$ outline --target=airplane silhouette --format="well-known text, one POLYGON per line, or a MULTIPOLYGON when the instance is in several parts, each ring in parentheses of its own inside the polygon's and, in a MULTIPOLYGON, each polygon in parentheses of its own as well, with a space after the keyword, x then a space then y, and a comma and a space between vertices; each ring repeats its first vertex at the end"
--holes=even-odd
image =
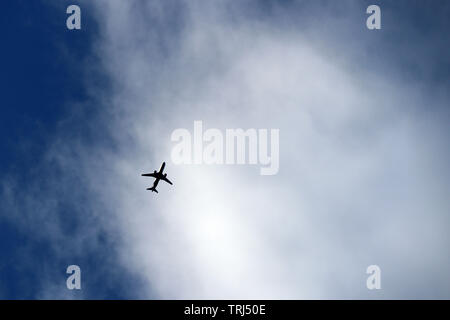
POLYGON ((165 166, 165 162, 163 162, 159 171, 158 173, 155 169, 153 173, 142 174, 142 176, 152 177, 156 179, 155 180, 152 187, 151 188, 147 188, 146 190, 150 190, 153 192, 159 193, 158 192, 156 189, 157 186, 160 180, 162 180, 172 185, 172 182, 170 181, 166 178, 167 174, 163 174, 163 171, 165 166))

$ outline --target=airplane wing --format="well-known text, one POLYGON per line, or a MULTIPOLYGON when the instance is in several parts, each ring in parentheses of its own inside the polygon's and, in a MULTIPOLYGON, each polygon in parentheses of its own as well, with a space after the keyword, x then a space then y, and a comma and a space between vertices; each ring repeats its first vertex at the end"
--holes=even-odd
POLYGON ((140 176, 144 176, 157 178, 155 174, 153 173, 149 173, 147 174, 143 174, 140 176))
POLYGON ((172 185, 173 183, 170 181, 168 181, 170 180, 165 177, 164 177, 160 179, 172 185))

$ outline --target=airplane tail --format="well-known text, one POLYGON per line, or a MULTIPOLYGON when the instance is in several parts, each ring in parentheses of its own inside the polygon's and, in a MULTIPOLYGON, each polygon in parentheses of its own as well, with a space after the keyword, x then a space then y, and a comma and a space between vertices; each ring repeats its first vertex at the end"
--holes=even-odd
POLYGON ((153 192, 159 193, 158 192, 153 186, 152 188, 148 188, 145 190, 151 190, 153 192))

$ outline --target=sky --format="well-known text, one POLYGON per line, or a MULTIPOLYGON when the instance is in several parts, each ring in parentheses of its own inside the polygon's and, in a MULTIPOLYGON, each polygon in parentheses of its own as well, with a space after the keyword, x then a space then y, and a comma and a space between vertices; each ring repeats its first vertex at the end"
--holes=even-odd
POLYGON ((450 2, 434 0, 425 5, 422 1, 300 1, 126 1, 114 0, 76 1, 11 1, 0 10, 4 45, 0 51, 2 107, 0 149, 0 299, 450 299, 450 235, 449 97, 450 77, 450 2), (171 157, 173 131, 182 127, 193 133, 194 121, 202 121, 204 129, 279 129, 279 171, 273 175, 260 175, 259 165, 175 164, 171 157), (160 182, 158 195, 145 190, 153 182, 139 175, 157 169, 164 160, 172 186, 160 182), (66 29, 66 8, 73 3, 81 7, 81 30, 66 29), (368 30, 366 8, 373 3, 381 8, 381 30, 368 30), (68 290, 66 267, 77 264, 81 270, 81 290, 68 290), (368 290, 366 268, 376 264, 381 269, 381 290, 368 290))

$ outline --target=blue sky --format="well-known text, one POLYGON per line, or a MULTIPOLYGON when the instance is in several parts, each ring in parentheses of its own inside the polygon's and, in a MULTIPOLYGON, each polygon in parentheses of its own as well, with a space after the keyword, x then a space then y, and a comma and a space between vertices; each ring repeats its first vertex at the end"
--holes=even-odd
MULTIPOLYGON (((96 58, 92 57, 91 47, 96 35, 96 23, 87 10, 83 17, 83 30, 71 32, 65 28, 65 8, 72 2, 68 1, 51 3, 47 1, 12 1, 3 8, 1 21, 5 44, 1 53, 2 69, 1 80, 3 100, 1 124, 1 169, 3 179, 13 179, 20 194, 33 193, 43 205, 62 192, 74 194, 69 201, 62 201, 56 205, 50 219, 59 219, 64 233, 60 245, 70 248, 70 243, 82 234, 89 208, 76 207, 86 196, 81 182, 77 183, 76 168, 66 172, 50 161, 46 161, 45 154, 56 136, 65 136, 69 144, 72 136, 81 136, 86 145, 91 137, 95 142, 103 140, 102 134, 89 132, 87 121, 99 111, 88 101, 88 94, 84 82, 79 80, 86 78, 86 63, 95 63, 96 58), (60 176, 68 176, 73 185, 67 185, 65 190, 55 190, 51 179, 60 179, 60 176), (73 114, 73 103, 78 104, 77 113, 73 114)), ((22 229, 4 217, 15 214, 3 206, 0 227, 1 242, 0 293, 2 298, 14 299, 55 298, 59 296, 46 293, 49 277, 65 286, 67 266, 76 262, 82 269, 83 275, 90 278, 89 284, 84 288, 83 293, 67 290, 70 298, 132 298, 135 278, 115 269, 113 265, 115 250, 111 235, 101 229, 95 236, 100 245, 96 248, 88 248, 80 254, 68 251, 66 257, 53 251, 52 237, 40 236, 35 238, 35 233, 42 234, 51 233, 41 218, 22 229)), ((107 86, 100 70, 89 74, 90 80, 100 86, 107 86)), ((39 206, 26 208, 31 216, 39 212, 39 206)), ((25 201, 24 197, 18 196, 16 202, 25 201)))
POLYGON ((382 30, 370 31, 365 28, 365 9, 372 1, 254 1, 205 3, 201 1, 124 1, 98 1, 79 1, 82 12, 82 30, 70 31, 65 26, 67 1, 9 1, 1 11, 2 48, 0 52, 2 99, 0 162, 2 180, 0 222, 0 299, 238 298, 449 298, 448 244, 450 156, 448 145, 450 66, 449 1, 378 1, 382 11, 382 30), (170 162, 170 133, 178 127, 191 128, 193 120, 203 120, 208 127, 278 127, 282 135, 280 174, 271 178, 256 177, 253 168, 173 166, 170 162), (168 161, 169 174, 177 181, 174 191, 148 194, 139 173, 156 168, 162 160, 168 161), (381 292, 366 292, 364 268, 373 263, 381 265, 386 285, 381 292), (82 291, 65 289, 65 268, 72 263, 82 267, 82 291), (273 221, 287 221, 285 228, 273 221))

